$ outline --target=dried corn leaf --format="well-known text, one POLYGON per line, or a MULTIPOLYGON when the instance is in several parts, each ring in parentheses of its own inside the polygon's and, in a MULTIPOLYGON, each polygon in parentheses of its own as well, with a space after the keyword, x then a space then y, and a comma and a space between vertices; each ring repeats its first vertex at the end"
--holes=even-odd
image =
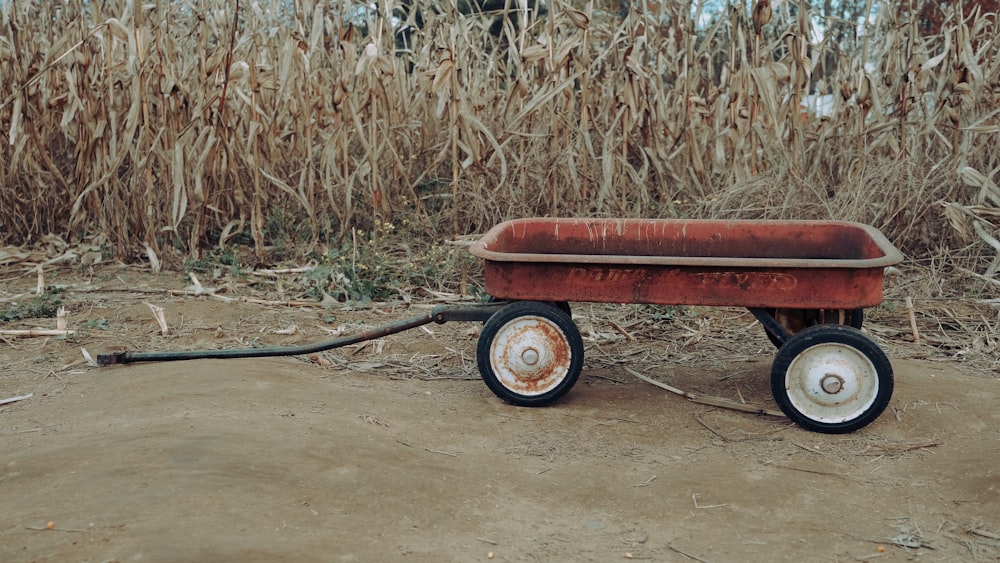
POLYGON ((995 205, 1000 207, 1000 187, 984 174, 971 167, 967 166, 959 170, 959 174, 964 183, 969 186, 981 188, 977 198, 977 203, 981 204, 986 204, 991 201, 995 205))
POLYGON ((177 143, 174 145, 172 165, 172 175, 173 194, 171 211, 172 227, 176 230, 187 211, 187 191, 184 183, 185 173, 183 143, 177 143))
POLYGON ((586 13, 563 5, 561 8, 561 14, 565 16, 573 25, 582 30, 587 30, 590 26, 591 19, 586 13))

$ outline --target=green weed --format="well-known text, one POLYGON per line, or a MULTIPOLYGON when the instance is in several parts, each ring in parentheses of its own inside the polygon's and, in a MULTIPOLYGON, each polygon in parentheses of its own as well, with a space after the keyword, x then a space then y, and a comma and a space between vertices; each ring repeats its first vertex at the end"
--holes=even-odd
POLYGON ((24 319, 37 318, 54 318, 63 302, 58 295, 64 291, 60 288, 48 287, 44 293, 35 297, 28 301, 12 303, 0 313, 0 324, 24 319))

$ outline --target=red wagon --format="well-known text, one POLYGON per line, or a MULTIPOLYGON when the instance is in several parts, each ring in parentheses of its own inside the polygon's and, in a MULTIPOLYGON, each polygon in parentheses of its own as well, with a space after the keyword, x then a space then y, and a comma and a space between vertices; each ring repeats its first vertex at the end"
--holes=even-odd
POLYGON ((462 321, 485 322, 477 346, 477 365, 487 386, 502 399, 519 406, 545 406, 565 394, 576 383, 583 365, 583 342, 570 314, 570 302, 630 303, 748 307, 778 349, 771 371, 772 394, 784 413, 801 426, 818 432, 839 433, 861 428, 877 418, 889 403, 893 387, 892 366, 882 350, 860 330, 864 309, 881 303, 884 267, 901 262, 902 256, 876 229, 857 223, 822 221, 734 221, 613 219, 521 219, 498 224, 469 250, 485 260, 485 286, 492 302, 478 305, 442 305, 423 315, 324 343, 289 347, 161 352, 118 352, 97 357, 100 365, 153 361, 305 355, 382 337, 433 322, 462 321))
POLYGON ((893 386, 892 365, 878 346, 860 331, 864 309, 882 303, 883 268, 902 261, 901 253, 876 229, 858 223, 823 221, 740 221, 612 219, 521 219, 498 224, 470 248, 470 253, 485 260, 485 288, 495 300, 511 302, 488 319, 478 342, 477 356, 481 375, 493 393, 516 405, 542 406, 565 394, 575 384, 583 364, 583 343, 569 313, 569 302, 630 303, 748 307, 760 321, 771 340, 779 347, 772 369, 772 393, 783 412, 803 427, 827 433, 850 432, 877 419, 890 400, 893 386))

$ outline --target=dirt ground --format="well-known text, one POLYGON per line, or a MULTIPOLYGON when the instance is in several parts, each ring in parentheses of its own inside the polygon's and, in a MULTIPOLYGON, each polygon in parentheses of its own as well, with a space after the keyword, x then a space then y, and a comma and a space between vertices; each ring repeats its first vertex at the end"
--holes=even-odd
MULTIPOLYGON (((0 406, 0 561, 33 561, 652 561, 993 561, 1000 558, 1000 383, 988 364, 996 359, 996 337, 977 358, 910 341, 906 313, 876 309, 866 325, 893 361, 897 384, 890 408, 872 425, 849 435, 808 433, 780 417, 750 414, 698 404, 638 380, 625 367, 686 390, 774 408, 767 382, 773 350, 751 315, 739 310, 574 306, 574 318, 584 335, 587 359, 580 381, 563 400, 547 408, 517 408, 499 401, 478 378, 475 365, 476 323, 433 325, 369 343, 309 357, 191 361, 92 367, 82 356, 125 350, 172 350, 310 343, 420 314, 433 304, 433 298, 358 308, 289 306, 197 296, 180 273, 149 274, 112 266, 93 277, 71 270, 49 275, 48 283, 64 284, 69 337, 4 338, 0 343, 0 398, 32 396, 0 406), (170 333, 163 337, 147 303, 162 307, 170 333)), ((0 282, 0 298, 29 292, 34 277, 9 271, 0 282)), ((34 319, 0 328, 54 327, 55 319, 34 319)), ((238 284, 221 295, 250 295, 251 287, 238 284)))

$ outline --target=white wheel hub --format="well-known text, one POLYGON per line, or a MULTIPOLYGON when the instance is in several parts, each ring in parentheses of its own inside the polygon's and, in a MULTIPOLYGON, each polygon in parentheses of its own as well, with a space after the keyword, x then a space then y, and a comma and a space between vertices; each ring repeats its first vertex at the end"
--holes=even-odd
POLYGON ((852 420, 860 416, 875 403, 879 390, 879 377, 875 366, 867 356, 852 346, 836 343, 823 343, 808 348, 792 360, 785 375, 785 385, 790 403, 797 410, 810 419, 819 422, 834 424, 852 420))
POLYGON ((522 395, 532 396, 546 393, 557 387, 568 376, 572 360, 572 354, 566 337, 560 328, 544 317, 527 315, 512 320, 500 328, 490 346, 489 357, 495 376, 505 388, 522 395))

